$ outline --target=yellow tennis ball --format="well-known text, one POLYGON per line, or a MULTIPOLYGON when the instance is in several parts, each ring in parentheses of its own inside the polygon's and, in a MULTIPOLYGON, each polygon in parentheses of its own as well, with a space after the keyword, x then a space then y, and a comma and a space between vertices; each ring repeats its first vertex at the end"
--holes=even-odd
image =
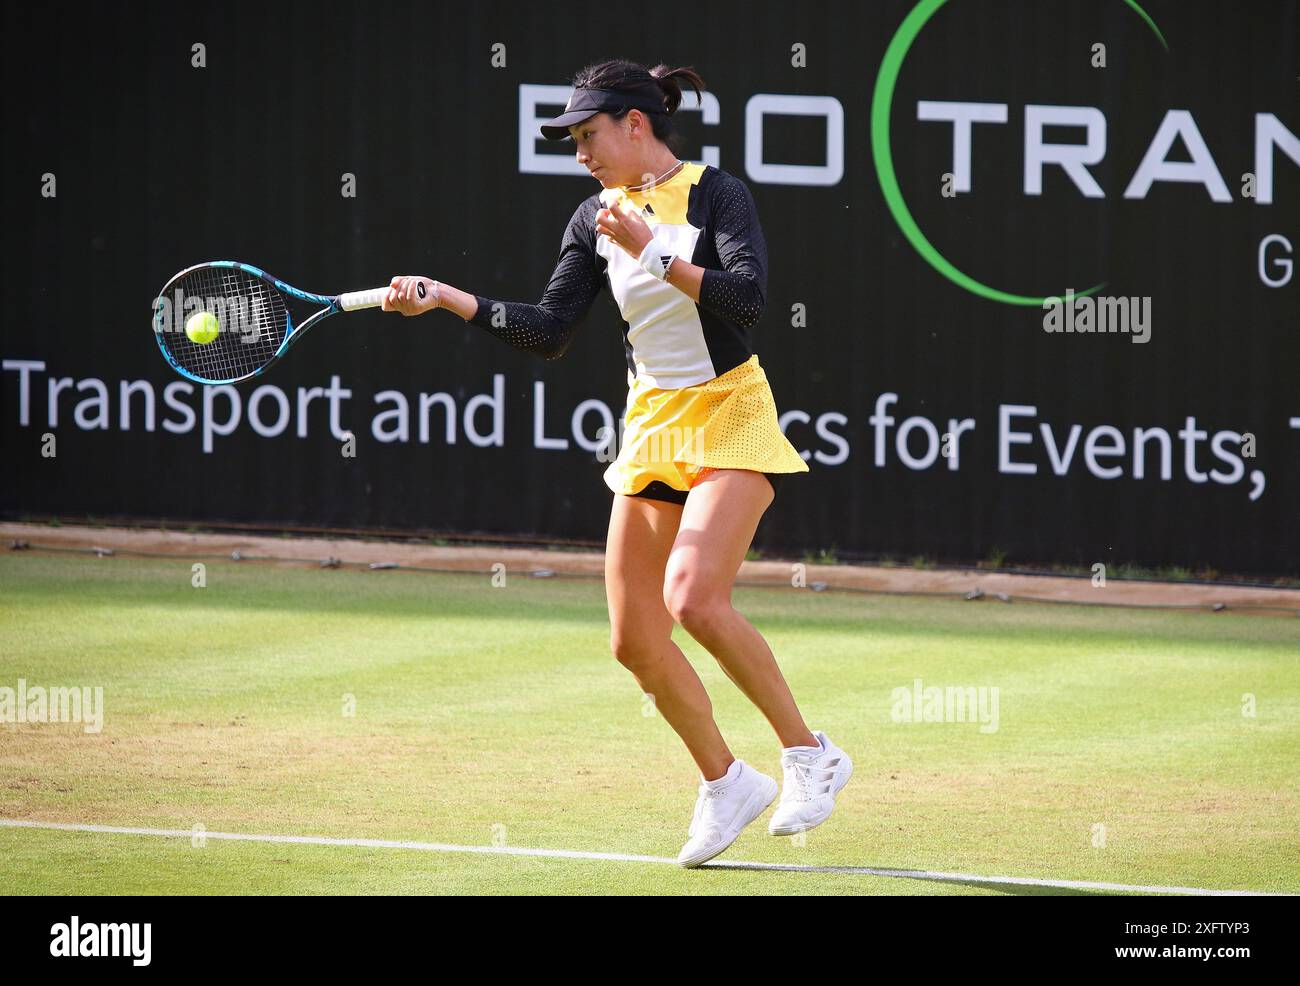
POLYGON ((190 317, 186 324, 186 333, 188 338, 196 344, 203 345, 213 342, 219 334, 219 321, 211 312, 201 311, 190 317))

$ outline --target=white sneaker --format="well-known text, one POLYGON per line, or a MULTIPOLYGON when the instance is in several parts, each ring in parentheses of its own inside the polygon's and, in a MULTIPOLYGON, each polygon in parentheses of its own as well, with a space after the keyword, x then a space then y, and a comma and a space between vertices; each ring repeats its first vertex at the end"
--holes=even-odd
POLYGON ((776 798, 779 788, 775 780, 741 761, 738 776, 717 791, 701 782, 687 841, 676 859, 682 867, 696 867, 721 853, 733 843, 743 828, 760 815, 776 798))
POLYGON ((769 834, 781 836, 806 831, 822 823, 832 812, 837 794, 851 778, 853 762, 844 751, 831 742, 822 730, 812 732, 820 742, 822 749, 786 748, 781 759, 784 775, 783 789, 780 802, 769 823, 769 834))

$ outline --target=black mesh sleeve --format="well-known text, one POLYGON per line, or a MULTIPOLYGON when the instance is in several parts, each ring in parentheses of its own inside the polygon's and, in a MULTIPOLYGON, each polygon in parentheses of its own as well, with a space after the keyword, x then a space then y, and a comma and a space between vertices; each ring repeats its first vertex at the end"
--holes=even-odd
POLYGON ((566 229, 555 268, 539 303, 535 304, 501 301, 475 295, 478 305, 475 315, 467 320, 519 349, 535 353, 550 361, 563 355, 604 283, 603 272, 605 261, 595 253, 595 215, 598 209, 597 198, 593 196, 581 204, 573 215, 566 229))
POLYGON ((732 175, 719 173, 710 185, 714 244, 724 270, 705 269, 700 288, 700 305, 715 314, 749 329, 757 322, 765 305, 767 287, 768 259, 765 241, 752 195, 744 182, 732 175))

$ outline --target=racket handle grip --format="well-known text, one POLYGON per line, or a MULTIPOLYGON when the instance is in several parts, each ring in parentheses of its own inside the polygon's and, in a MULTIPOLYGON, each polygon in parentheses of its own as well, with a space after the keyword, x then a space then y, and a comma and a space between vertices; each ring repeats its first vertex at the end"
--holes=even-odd
POLYGON ((368 308, 380 307, 389 288, 385 287, 341 294, 338 298, 339 307, 345 311, 350 311, 368 308))

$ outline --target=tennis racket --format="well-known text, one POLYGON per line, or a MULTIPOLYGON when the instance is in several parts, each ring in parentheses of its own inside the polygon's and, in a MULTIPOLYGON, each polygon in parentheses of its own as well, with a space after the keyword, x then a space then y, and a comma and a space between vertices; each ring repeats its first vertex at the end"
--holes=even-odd
MULTIPOLYGON (((389 288, 384 287, 329 296, 302 291, 253 266, 235 261, 215 261, 188 267, 174 276, 154 299, 153 329, 159 346, 168 363, 183 376, 200 384, 215 385, 235 383, 260 375, 285 354, 313 325, 338 312, 380 307, 389 288), (203 311, 215 316, 216 335, 209 341, 194 341, 186 331, 187 323, 203 311), (325 306, 295 324, 290 302, 325 306)), ((425 297, 425 286, 418 284, 419 297, 425 297)))

